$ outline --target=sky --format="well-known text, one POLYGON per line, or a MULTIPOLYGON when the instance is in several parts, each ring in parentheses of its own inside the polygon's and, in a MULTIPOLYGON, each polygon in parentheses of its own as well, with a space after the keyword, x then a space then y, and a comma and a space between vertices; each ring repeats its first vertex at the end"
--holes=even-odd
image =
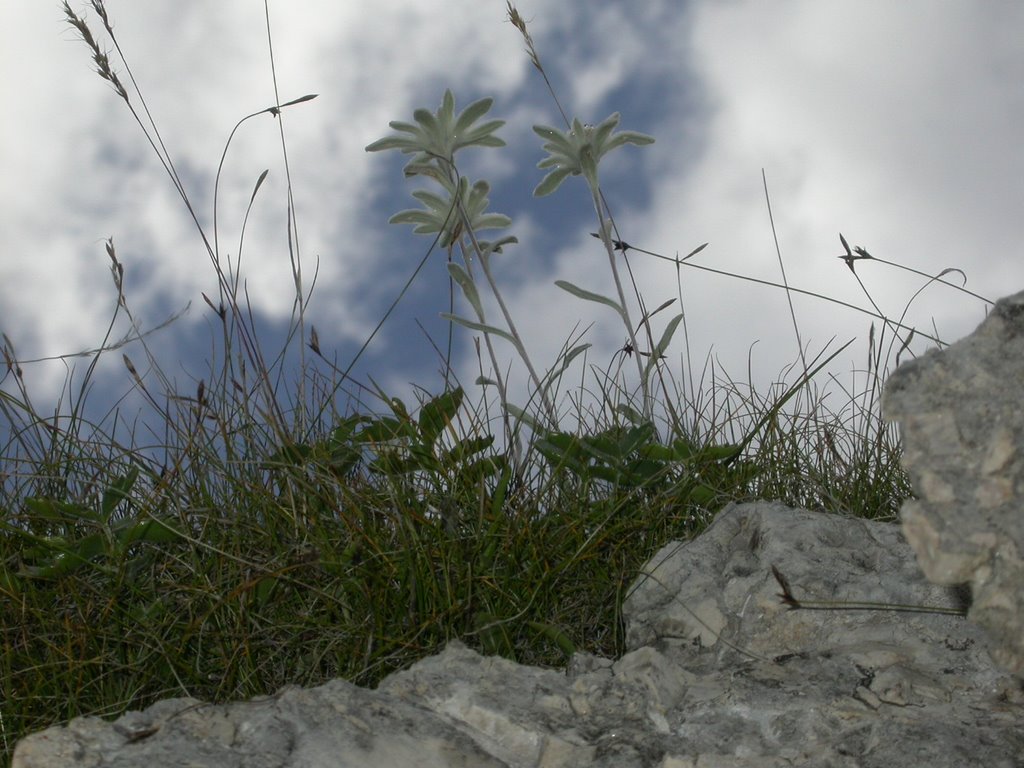
MULTIPOLYGON (((842 260, 839 233, 877 257, 933 275, 948 267, 963 270, 969 289, 992 300, 1024 289, 1019 227, 1024 201, 1024 47, 1024 4, 1008 0, 982 3, 662 0, 604 2, 523 0, 516 3, 564 110, 590 124, 620 111, 622 128, 655 136, 653 146, 618 148, 600 164, 602 188, 624 241, 673 258, 709 243, 690 263, 772 282, 783 280, 764 191, 766 183, 788 284, 870 310, 870 301, 842 260)), ((482 97, 494 97, 489 118, 504 119, 502 149, 468 149, 458 156, 461 172, 491 183, 491 210, 509 215, 518 244, 493 257, 504 297, 538 369, 548 370, 574 329, 588 328, 588 364, 606 370, 625 341, 625 328, 608 308, 574 298, 553 284, 561 279, 609 296, 614 290, 585 183, 572 177, 550 198, 533 198, 543 152, 533 124, 562 127, 558 110, 508 18, 504 0, 377 0, 373 4, 269 0, 275 69, 270 66, 265 6, 255 0, 108 2, 115 33, 204 229, 212 234, 214 183, 226 140, 240 119, 274 104, 274 72, 282 102, 315 92, 317 99, 244 122, 234 135, 217 190, 218 236, 224 258, 239 256, 253 316, 269 342, 284 335, 295 299, 287 236, 287 190, 280 131, 285 133, 304 283, 317 282, 307 313, 325 354, 346 367, 428 251, 431 239, 386 222, 395 211, 417 207, 398 152, 368 153, 364 149, 421 106, 435 111, 448 87, 460 108, 482 97), (247 215, 256 179, 270 171, 247 215)), ((218 328, 202 296, 217 296, 217 279, 193 222, 130 111, 93 69, 88 49, 67 25, 59 2, 8 3, 0 48, 4 75, 0 169, 0 328, 12 342, 39 411, 52 410, 71 366, 81 378, 89 358, 48 359, 99 345, 116 304, 104 242, 112 237, 124 269, 127 302, 141 328, 150 329, 186 309, 174 323, 148 337, 164 370, 186 390, 205 375, 218 328)), ((665 361, 681 381, 700 376, 707 358, 735 381, 768 385, 800 358, 786 294, 783 290, 689 267, 632 252, 627 256, 648 307, 678 299, 655 319, 658 331, 682 305, 690 353, 686 357, 681 327, 665 361)), ((445 252, 435 250, 355 368, 355 376, 408 399, 415 384, 437 394, 443 386, 436 351, 447 339, 448 281, 445 252)), ((884 264, 857 262, 857 274, 884 315, 953 343, 984 319, 985 302, 927 280, 884 264)), ((807 357, 856 339, 833 366, 838 381, 865 367, 871 317, 811 296, 792 297, 807 357)), ((133 345, 103 357, 96 373, 99 397, 132 387, 119 356, 144 357, 133 345)), ((455 329, 456 370, 471 391, 477 373, 472 332, 455 329)), ((126 70, 93 13, 76 1, 125 81, 126 70)), ((499 355, 522 392, 522 368, 499 343, 499 355)), ((919 336, 910 351, 919 354, 931 345, 919 336)), ((0 388, 15 391, 9 374, 0 388)))

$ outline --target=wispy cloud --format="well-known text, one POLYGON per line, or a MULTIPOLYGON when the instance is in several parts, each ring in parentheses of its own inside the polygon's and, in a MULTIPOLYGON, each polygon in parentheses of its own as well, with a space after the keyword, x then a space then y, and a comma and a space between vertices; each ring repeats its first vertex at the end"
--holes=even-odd
MULTIPOLYGON (((789 4, 785 11, 760 3, 650 3, 642 6, 517 3, 569 110, 589 122, 622 110, 624 127, 654 134, 658 143, 610 157, 601 179, 626 241, 671 256, 709 240, 702 264, 776 281, 780 278, 760 177, 765 168, 787 273, 792 284, 867 305, 840 259, 839 231, 878 255, 929 272, 960 266, 977 292, 997 297, 1024 287, 1024 269, 1015 257, 1024 158, 1018 150, 1024 57, 1012 31, 1022 28, 1024 9, 1013 4, 789 4)), ((318 92, 318 100, 284 114, 305 274, 320 268, 312 312, 323 339, 344 359, 354 353, 429 245, 385 224, 390 213, 411 206, 399 161, 366 154, 362 149, 419 106, 435 108, 446 86, 463 102, 493 94, 509 147, 473 165, 474 176, 490 175, 494 209, 510 215, 522 244, 499 265, 511 303, 538 360, 552 360, 577 321, 594 324, 594 361, 611 359, 621 331, 600 308, 583 305, 551 285, 556 278, 608 289, 582 185, 539 203, 528 196, 543 174, 534 167, 542 154, 528 126, 558 118, 499 1, 377 2, 371 7, 311 1, 270 7, 281 99, 318 92)), ((59 21, 58 7, 35 3, 10 8, 4 50, 7 90, 0 196, 6 251, 0 262, 0 323, 27 358, 72 351, 98 342, 114 302, 101 241, 113 235, 129 276, 129 295, 152 323, 192 301, 180 335, 191 340, 205 322, 200 293, 215 288, 215 278, 189 219, 128 113, 90 69, 87 53, 59 21)), ((110 8, 118 34, 204 224, 211 224, 214 173, 227 135, 240 117, 274 103, 264 18, 249 2, 129 4, 110 8)), ((253 307, 270 323, 285 322, 292 306, 279 126, 270 116, 248 123, 233 142, 220 187, 222 250, 238 258, 241 223, 258 174, 271 171, 248 220, 241 258, 253 307)), ((682 291, 697 362, 710 346, 742 378, 751 344, 758 369, 767 378, 798 357, 784 293, 683 269, 682 291)), ((441 253, 371 350, 366 368, 396 386, 430 377, 439 366, 413 319, 443 334, 437 313, 448 310, 441 253)), ((913 303, 908 322, 956 339, 980 320, 984 307, 943 287, 932 287, 913 303)), ((819 301, 799 298, 795 308, 808 343, 866 335, 867 319, 819 301)), ((887 314, 898 315, 923 281, 872 265, 859 273, 887 314)), ((663 262, 630 254, 639 285, 652 305, 676 294, 675 270, 663 262)), ((62 367, 37 374, 52 389, 63 379, 62 367)), ((473 369, 469 337, 458 331, 467 372, 473 369)))

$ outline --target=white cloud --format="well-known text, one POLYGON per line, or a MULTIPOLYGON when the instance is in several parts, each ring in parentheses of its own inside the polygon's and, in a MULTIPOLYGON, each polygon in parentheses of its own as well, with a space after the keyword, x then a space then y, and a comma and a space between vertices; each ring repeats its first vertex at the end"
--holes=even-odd
MULTIPOLYGON (((660 247, 690 247, 680 236, 713 242, 702 260, 747 274, 779 280, 759 170, 766 168, 777 228, 791 283, 867 305, 840 261, 839 230, 878 256, 934 273, 947 266, 962 266, 976 289, 996 297, 1015 287, 989 276, 1005 267, 1014 198, 1019 202, 1021 160, 1013 137, 1024 113, 1011 99, 1024 59, 992 41, 1014 46, 1000 31, 1014 21, 966 5, 922 14, 919 4, 891 5, 881 14, 877 5, 793 4, 781 15, 776 8, 754 3, 701 4, 693 23, 693 62, 712 111, 706 130, 707 147, 696 168, 667 173, 659 179, 647 227, 660 247)), ((694 287, 690 316, 707 316, 704 338, 734 346, 733 359, 740 360, 743 351, 730 334, 717 332, 723 315, 749 340, 762 339, 779 361, 791 359, 796 347, 781 353, 792 340, 783 294, 690 274, 694 287)), ((952 341, 981 319, 978 305, 945 289, 932 288, 911 321, 927 326, 932 312, 940 316, 940 331, 952 341)), ((922 281, 876 265, 859 265, 857 270, 887 313, 896 316, 922 281)), ((812 300, 797 311, 806 334, 824 342, 833 332, 847 338, 865 329, 865 321, 812 300)), ((1024 270, 1016 269, 1016 288, 1021 286, 1024 270)))
MULTIPOLYGON (((601 166, 606 191, 627 241, 672 256, 710 240, 698 263, 765 279, 780 279, 759 174, 765 168, 790 283, 866 306, 866 300, 840 260, 839 231, 877 256, 933 273, 949 265, 964 268, 971 288, 994 298, 1024 288, 1017 233, 1024 159, 1017 146, 1024 117, 1024 57, 1016 40, 1024 9, 1014 4, 802 3, 707 2, 643 4, 519 3, 564 106, 589 121, 622 109, 622 127, 656 134, 653 147, 620 149, 601 166)), ((573 178, 555 196, 517 211, 507 209, 511 185, 538 183, 540 150, 530 125, 557 122, 557 114, 500 2, 382 0, 371 7, 306 0, 270 6, 281 99, 318 92, 319 98, 284 112, 305 276, 321 261, 314 319, 338 345, 364 339, 411 269, 412 255, 396 252, 386 216, 413 203, 398 174, 400 160, 362 151, 420 105, 435 109, 444 87, 451 86, 460 104, 492 94, 509 148, 471 162, 471 174, 492 180, 494 209, 513 215, 522 244, 503 269, 509 301, 537 361, 550 361, 576 321, 595 321, 593 362, 609 360, 624 333, 607 311, 573 300, 550 283, 561 277, 607 293, 611 288, 601 248, 575 216, 587 203, 582 183, 573 178), (561 227, 556 254, 536 246, 544 227, 561 227)), ((102 241, 112 235, 132 281, 130 299, 153 323, 191 299, 190 325, 203 321, 200 294, 217 288, 199 237, 124 106, 90 70, 87 50, 60 21, 59 5, 25 4, 12 8, 4 35, 5 102, 18 106, 4 113, 0 210, 8 251, 0 260, 0 322, 25 356, 35 357, 93 346, 102 335, 113 300, 102 241)), ((204 226, 211 225, 213 178, 227 135, 240 117, 274 103, 261 7, 241 2, 110 5, 112 20, 204 226)), ((265 167, 271 171, 248 220, 243 258, 251 298, 267 319, 287 318, 292 302, 279 124, 266 114, 244 124, 234 139, 220 186, 221 253, 237 258, 239 233, 255 180, 265 167)), ((796 345, 783 292, 685 269, 682 291, 697 363, 711 344, 734 376, 743 377, 749 348, 766 378, 796 359, 796 345)), ((909 322, 926 329, 933 315, 947 341, 967 333, 982 317, 979 303, 934 285, 912 305, 909 322)), ((862 360, 868 320, 820 301, 800 298, 795 305, 805 342, 861 336, 854 359, 862 360)), ((857 271, 887 314, 898 314, 923 281, 880 265, 861 263, 857 271)), ((630 256, 650 305, 675 295, 675 270, 634 252, 630 256)), ((409 321, 374 342, 389 350, 422 342, 409 321)), ((406 239, 416 260, 426 241, 406 239)), ((380 380, 409 381, 402 370, 380 380)))

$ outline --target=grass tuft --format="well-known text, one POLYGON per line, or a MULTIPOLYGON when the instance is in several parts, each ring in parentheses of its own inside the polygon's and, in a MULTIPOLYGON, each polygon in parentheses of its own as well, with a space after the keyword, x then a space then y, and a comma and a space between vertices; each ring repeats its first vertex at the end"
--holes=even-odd
MULTIPOLYGON (((617 114, 593 128, 565 116, 566 131, 537 127, 549 153, 543 195, 576 177, 586 184, 618 292, 609 298, 567 281, 560 286, 579 300, 601 303, 624 324, 625 347, 604 369, 589 362, 581 334, 570 338, 546 372, 531 359, 489 267, 491 257, 515 246, 515 237, 482 242, 477 231, 508 226, 508 217, 486 212, 488 185, 470 182, 458 171, 457 151, 499 147, 499 120, 472 126, 492 105, 484 99, 456 114, 450 92, 435 113, 424 109, 368 150, 400 149, 413 155, 405 171, 436 183, 438 192, 415 192, 426 208, 400 212, 393 221, 414 224, 448 252, 451 276, 472 316, 446 315, 476 336, 481 376, 467 387, 453 375, 449 350, 442 354, 447 386, 406 404, 373 385, 361 385, 331 359, 324 339, 304 320, 309 294, 303 286, 289 183, 289 242, 292 246, 296 309, 284 349, 264 350, 231 260, 221 259, 218 231, 206 238, 157 130, 132 104, 146 105, 131 77, 131 96, 85 20, 64 3, 67 21, 84 40, 101 75, 130 109, 196 222, 218 281, 219 295, 205 298, 214 330, 208 372, 182 387, 172 381, 149 340, 155 329, 140 328, 123 287, 125 269, 112 240, 106 243, 114 288, 111 323, 76 388, 70 375, 54 410, 35 406, 13 340, 3 335, 0 450, 0 744, 7 759, 18 737, 83 714, 112 716, 172 695, 223 701, 273 692, 284 684, 314 685, 338 676, 368 686, 459 638, 482 651, 534 665, 562 666, 576 650, 614 658, 624 651, 621 604, 640 569, 666 541, 697 536, 728 502, 771 498, 800 507, 891 520, 910 491, 895 430, 880 419, 879 396, 892 357, 909 353, 912 330, 869 309, 883 330, 869 333, 868 365, 855 390, 818 377, 842 348, 786 368, 766 393, 731 379, 709 362, 695 381, 681 294, 651 305, 625 290, 630 254, 662 258, 679 272, 704 246, 676 259, 629 245, 620 235, 597 174, 601 155, 630 143, 639 149, 653 139, 616 128, 617 114), (128 420, 117 407, 96 419, 87 404, 97 362, 115 351, 122 355, 129 393, 140 398, 145 411, 128 420), (512 403, 494 345, 509 344, 529 374, 532 390, 526 404, 512 403), (681 324, 688 363, 679 381, 664 361, 681 324), (489 291, 502 313, 499 321, 485 316, 481 293, 489 291), (125 320, 132 329, 121 339, 112 330, 125 320), (847 400, 830 410, 837 389, 847 400)), ((549 82, 525 22, 509 2, 509 19, 523 36, 534 68, 549 82)), ((850 271, 872 257, 841 237, 850 271)), ((120 50, 102 1, 90 4, 116 51, 120 50)), ((244 121, 310 101, 306 96, 258 111, 244 121)))

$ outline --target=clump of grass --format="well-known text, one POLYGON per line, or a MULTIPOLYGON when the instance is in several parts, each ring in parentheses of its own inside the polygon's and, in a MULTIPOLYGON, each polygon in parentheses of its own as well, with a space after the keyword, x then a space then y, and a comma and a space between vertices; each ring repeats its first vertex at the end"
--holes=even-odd
MULTIPOLYGON (((448 268, 474 318, 448 313, 451 322, 482 335, 489 362, 474 385, 476 404, 452 371, 449 346, 442 392, 423 390, 413 405, 359 384, 330 360, 304 314, 307 303, 292 209, 289 228, 297 306, 285 349, 269 352, 260 344, 233 265, 221 258, 218 232, 203 232, 137 87, 129 92, 84 20, 64 4, 68 21, 87 43, 100 73, 135 115, 201 233, 218 282, 218 296, 204 298, 219 330, 209 371, 184 390, 174 385, 134 315, 123 285, 126 270, 111 239, 106 245, 114 285, 112 321, 76 390, 69 381, 52 416, 35 407, 14 342, 4 335, 5 391, 0 391, 5 443, 0 451, 0 612, 2 616, 0 735, 5 758, 20 735, 84 714, 112 715, 176 694, 221 701, 271 692, 287 683, 311 685, 340 676, 368 686, 458 637, 483 651, 531 664, 560 665, 577 649, 613 657, 624 650, 620 611, 625 592, 649 557, 668 540, 698 535, 727 502, 760 498, 872 518, 891 519, 910 492, 895 431, 880 420, 877 399, 896 343, 901 354, 911 342, 903 324, 885 319, 877 341, 872 325, 864 387, 833 413, 815 379, 836 351, 782 372, 779 385, 762 394, 707 365, 696 382, 688 355, 684 386, 662 362, 679 326, 686 337, 681 290, 651 311, 640 294, 627 299, 620 273, 633 253, 670 261, 678 274, 703 245, 680 260, 624 242, 598 181, 601 155, 624 144, 645 145, 651 137, 615 131, 617 114, 593 128, 565 117, 566 131, 540 126, 549 172, 536 191, 546 195, 575 175, 584 179, 617 290, 611 298, 566 281, 559 285, 579 299, 605 304, 625 326, 627 344, 609 367, 584 370, 578 390, 561 393, 564 375, 586 360, 587 344, 571 339, 545 374, 532 360, 489 266, 516 239, 481 240, 481 229, 508 227, 507 217, 487 212, 487 182, 470 183, 457 169, 456 150, 500 146, 499 121, 476 124, 492 104, 482 99, 456 115, 454 97, 447 91, 437 112, 421 110, 369 150, 397 148, 413 155, 406 172, 434 180, 440 191, 414 193, 425 208, 398 213, 392 221, 414 224, 454 257, 448 268), (127 380, 149 413, 127 423, 116 411, 93 423, 86 397, 100 357, 122 351, 127 380), (512 403, 494 345, 510 344, 533 384, 528 403, 512 403), (482 289, 495 297, 503 326, 484 315, 482 289), (660 312, 677 304, 680 311, 655 332, 660 312), (122 339, 112 335, 121 317, 131 329, 122 339)), ((509 3, 509 18, 526 40, 532 63, 548 81, 523 19, 509 3)), ((239 121, 280 112, 314 98, 306 96, 270 106, 239 121)), ((90 4, 117 50, 116 38, 101 0, 90 4)))

